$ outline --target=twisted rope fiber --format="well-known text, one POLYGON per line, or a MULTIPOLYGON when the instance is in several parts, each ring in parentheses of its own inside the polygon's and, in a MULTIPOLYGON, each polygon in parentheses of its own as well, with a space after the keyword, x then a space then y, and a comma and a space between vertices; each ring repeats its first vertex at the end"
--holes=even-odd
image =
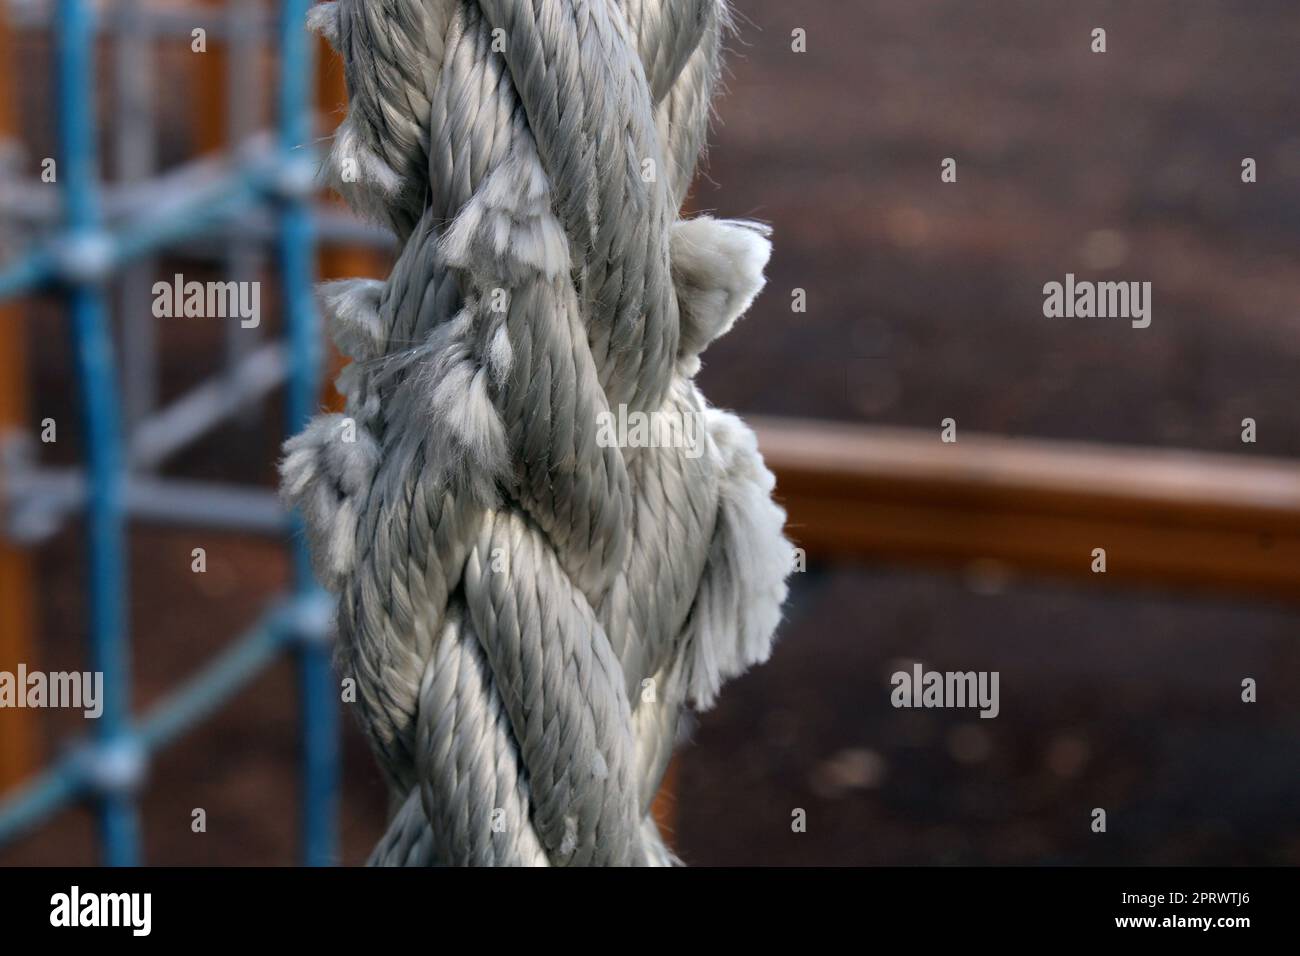
POLYGON ((355 208, 392 226, 403 248, 388 279, 325 283, 320 295, 335 341, 352 361, 337 380, 347 412, 319 416, 287 444, 282 471, 285 499, 302 509, 318 575, 338 595, 339 667, 356 680, 358 709, 392 792, 392 819, 370 862, 385 865, 666 865, 675 863, 648 814, 687 706, 708 708, 724 681, 768 657, 793 558, 753 434, 737 417, 708 406, 693 383, 702 349, 734 324, 759 291, 769 251, 766 228, 753 223, 677 217, 703 147, 727 14, 723 0, 342 0, 313 7, 310 23, 342 53, 351 105, 326 162, 334 185, 355 208), (654 442, 602 440, 603 423, 650 412, 654 442))

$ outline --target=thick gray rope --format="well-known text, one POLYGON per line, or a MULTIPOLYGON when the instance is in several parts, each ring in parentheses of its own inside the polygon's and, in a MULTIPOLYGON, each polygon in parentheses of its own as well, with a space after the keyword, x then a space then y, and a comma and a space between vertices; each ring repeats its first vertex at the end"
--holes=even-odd
POLYGON ((311 22, 342 52, 351 103, 328 160, 334 186, 358 209, 392 226, 403 250, 387 281, 327 282, 321 296, 336 343, 352 360, 339 379, 347 413, 319 416, 287 445, 282 470, 286 498, 303 510, 319 575, 338 596, 339 666, 356 684, 360 714, 393 791, 393 816, 371 862, 392 865, 661 865, 674 862, 647 814, 672 751, 683 706, 709 707, 723 681, 768 656, 792 557, 752 433, 736 416, 708 407, 693 383, 701 351, 735 322, 761 288, 769 249, 766 229, 753 223, 677 218, 705 138, 727 14, 723 0, 342 0, 313 7, 311 22), (649 430, 615 432, 639 415, 649 430))

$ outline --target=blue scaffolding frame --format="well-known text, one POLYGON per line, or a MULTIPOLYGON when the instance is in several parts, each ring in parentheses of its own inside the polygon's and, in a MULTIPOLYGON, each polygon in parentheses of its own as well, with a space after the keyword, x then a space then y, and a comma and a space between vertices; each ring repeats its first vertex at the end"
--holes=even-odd
MULTIPOLYGON (((92 669, 104 674, 104 707, 91 737, 0 804, 0 846, 78 800, 88 800, 95 810, 102 861, 112 866, 140 863, 137 794, 149 756, 206 717, 283 653, 296 657, 301 723, 301 848, 306 865, 326 865, 337 861, 338 777, 338 710, 329 659, 333 601, 315 583, 297 517, 254 520, 287 531, 293 566, 293 588, 252 629, 182 687, 142 716, 130 712, 130 647, 125 600, 127 586, 126 519, 134 511, 129 454, 124 453, 106 281, 124 265, 167 244, 204 234, 238 217, 268 210, 273 217, 285 317, 287 433, 300 431, 317 406, 321 354, 314 300, 316 229, 312 204, 315 162, 311 149, 313 46, 304 26, 309 0, 281 0, 276 34, 280 50, 275 146, 161 211, 146 212, 120 227, 106 227, 99 178, 94 100, 96 15, 89 0, 57 0, 50 28, 55 36, 60 180, 64 199, 60 233, 0 269, 0 300, 52 287, 61 291, 70 316, 86 457, 78 502, 83 506, 89 557, 89 656, 92 669)), ((198 501, 205 489, 193 488, 177 502, 198 501)), ((246 499, 235 498, 226 505, 236 511, 246 499)))

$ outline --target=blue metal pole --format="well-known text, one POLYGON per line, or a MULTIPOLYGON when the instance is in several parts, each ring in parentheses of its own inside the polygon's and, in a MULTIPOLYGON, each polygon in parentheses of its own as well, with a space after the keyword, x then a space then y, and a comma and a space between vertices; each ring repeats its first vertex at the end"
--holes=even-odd
MULTIPOLYGON (((132 752, 129 723, 130 683, 124 596, 126 591, 123 503, 124 476, 117 416, 114 363, 103 288, 98 284, 100 214, 94 97, 93 15, 87 0, 57 0, 59 126, 65 203, 67 255, 76 261, 68 296, 79 376, 79 394, 85 438, 89 485, 86 518, 89 539, 90 611, 90 653, 93 670, 103 672, 105 700, 102 715, 95 725, 96 743, 101 753, 132 752)), ((136 864, 138 854, 138 826, 135 808, 127 787, 101 789, 94 795, 103 862, 115 866, 136 864)))
MULTIPOLYGON (((311 162, 304 149, 312 134, 313 44, 304 29, 309 0, 284 0, 280 12, 279 132, 284 168, 279 235, 279 252, 289 348, 287 425, 290 435, 300 431, 317 407, 320 385, 320 353, 318 324, 313 298, 315 250, 311 207, 311 162)), ((306 628, 297 647, 302 745, 302 802, 301 837, 304 862, 315 867, 337 862, 338 768, 338 715, 328 647, 318 627, 310 634, 306 628)), ((298 518, 292 538, 295 592, 304 597, 318 591, 298 518)))

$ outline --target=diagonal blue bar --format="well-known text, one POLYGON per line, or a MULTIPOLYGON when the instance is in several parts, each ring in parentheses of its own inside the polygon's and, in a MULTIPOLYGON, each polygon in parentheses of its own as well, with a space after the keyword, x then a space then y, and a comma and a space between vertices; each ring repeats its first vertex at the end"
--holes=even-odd
MULTIPOLYGON (((121 268, 136 259, 169 244, 203 234, 259 207, 282 178, 282 163, 276 161, 235 168, 226 176, 193 192, 182 200, 170 202, 162 208, 150 209, 135 219, 110 229, 100 225, 95 235, 99 245, 99 268, 105 273, 121 268)), ((64 276, 66 262, 65 250, 55 241, 19 257, 0 268, 0 300, 36 291, 64 276)), ((311 162, 310 154, 305 154, 298 162, 311 162)))
MULTIPOLYGON (((304 623, 320 619, 319 604, 312 600, 304 603, 287 600, 269 609, 258 623, 180 687, 157 704, 133 727, 128 736, 117 738, 147 756, 170 744, 216 711, 268 668, 300 633, 304 623)), ((94 741, 72 748, 71 755, 20 787, 0 805, 0 847, 81 797, 93 780, 96 754, 94 741)))

